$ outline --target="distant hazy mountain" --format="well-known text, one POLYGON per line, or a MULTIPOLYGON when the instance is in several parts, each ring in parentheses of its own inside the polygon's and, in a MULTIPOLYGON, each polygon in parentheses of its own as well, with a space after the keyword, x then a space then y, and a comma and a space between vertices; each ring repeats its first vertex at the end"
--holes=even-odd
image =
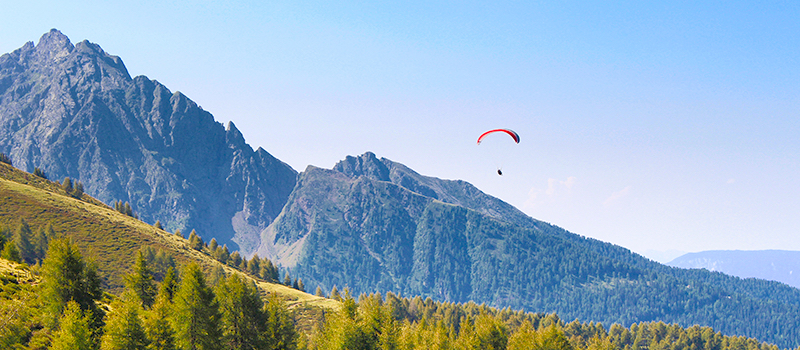
POLYGON ((733 250, 716 250, 714 251, 706 251, 685 254, 669 262, 668 265, 682 268, 697 269, 706 269, 710 271, 716 271, 743 278, 756 278, 781 282, 800 289, 800 251, 770 250, 751 251, 733 250))
POLYGON ((296 181, 295 171, 260 148, 253 150, 231 122, 226 128, 185 96, 143 76, 131 78, 120 58, 105 53, 98 45, 85 41, 73 46, 65 35, 52 29, 35 45, 30 41, 14 52, 0 56, 0 151, 11 157, 16 167, 29 171, 40 166, 52 179, 77 178, 86 185, 86 192, 108 204, 116 200, 128 201, 143 220, 152 224, 158 219, 167 230, 196 230, 207 241, 212 237, 244 252, 252 252, 258 244, 258 235, 281 210, 296 181))

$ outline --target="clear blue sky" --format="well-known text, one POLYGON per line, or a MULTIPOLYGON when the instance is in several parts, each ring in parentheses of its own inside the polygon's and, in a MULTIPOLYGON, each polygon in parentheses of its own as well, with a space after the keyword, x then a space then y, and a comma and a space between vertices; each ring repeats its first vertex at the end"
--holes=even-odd
POLYGON ((127 2, 87 1, 4 1, 0 1, 0 52, 7 53, 57 27, 75 43, 86 39, 121 57, 132 76, 145 75, 187 95, 222 122, 234 121, 254 148, 260 146, 301 172, 308 164, 328 168, 346 156, 372 151, 432 177, 464 180, 538 218, 577 233, 646 253, 650 250, 771 249, 800 249, 800 1, 664 2, 524 2, 424 1, 387 2, 151 1, 127 2), (517 146, 500 138, 476 147, 475 140, 482 131, 498 127, 515 129, 523 141, 517 146), (496 167, 503 167, 504 176, 495 175, 496 167))

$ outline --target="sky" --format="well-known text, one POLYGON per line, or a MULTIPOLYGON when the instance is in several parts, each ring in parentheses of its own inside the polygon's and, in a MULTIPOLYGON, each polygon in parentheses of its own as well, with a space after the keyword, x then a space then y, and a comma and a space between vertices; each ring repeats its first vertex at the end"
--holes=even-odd
POLYGON ((309 1, 14 1, 0 0, 0 53, 9 53, 56 27, 74 43, 86 40, 100 45, 106 52, 121 57, 131 76, 144 75, 188 96, 223 123, 233 121, 253 148, 261 147, 300 172, 310 165, 328 169, 347 156, 370 151, 431 177, 463 180, 539 219, 588 237, 619 245, 662 262, 681 252, 728 249, 750 250, 769 249, 800 250, 800 1, 671 1, 667 2, 607 1, 369 1, 327 2, 309 1), (499 135, 476 145, 478 134, 493 128, 511 128, 521 136, 520 144, 499 135))

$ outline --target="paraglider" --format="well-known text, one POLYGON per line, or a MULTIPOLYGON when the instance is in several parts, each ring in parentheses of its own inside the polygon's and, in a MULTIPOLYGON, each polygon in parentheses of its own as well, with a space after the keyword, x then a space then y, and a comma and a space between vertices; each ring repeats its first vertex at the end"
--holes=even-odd
POLYGON ((488 135, 494 133, 498 132, 502 132, 506 133, 512 137, 516 143, 520 143, 520 139, 518 134, 512 130, 508 129, 493 129, 495 130, 490 130, 480 135, 477 141, 477 144, 480 144, 483 138, 488 135))
MULTIPOLYGON (((508 129, 494 129, 485 132, 479 136, 477 140, 477 144, 480 145, 482 141, 487 135, 495 133, 503 133, 507 134, 512 137, 515 143, 520 143, 520 138, 518 134, 512 130, 508 129)), ((502 169, 498 168, 496 173, 501 176, 503 175, 502 169)))

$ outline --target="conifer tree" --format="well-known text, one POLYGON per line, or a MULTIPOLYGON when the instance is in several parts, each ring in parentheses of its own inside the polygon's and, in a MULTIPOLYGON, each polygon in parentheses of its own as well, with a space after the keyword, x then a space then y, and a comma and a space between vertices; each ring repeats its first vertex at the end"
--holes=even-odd
POLYGON ((325 297, 325 296, 320 286, 317 286, 315 293, 315 296, 325 297))
MULTIPOLYGON (((44 258, 47 250, 48 240, 47 234, 45 228, 39 229, 33 237, 31 242, 35 258, 36 261, 41 262, 44 258)), ((49 228, 52 230, 52 227, 49 228)))
POLYGON ((190 232, 189 239, 189 247, 196 250, 201 251, 204 245, 202 238, 198 235, 194 229, 190 232))
POLYGON ((40 167, 35 167, 33 174, 36 176, 40 177, 44 179, 47 179, 47 177, 44 171, 39 168, 40 167))
POLYGON ((152 306, 157 292, 152 270, 149 267, 142 251, 140 250, 137 254, 131 273, 125 276, 126 287, 140 300, 140 303, 143 308, 148 309, 152 306))
POLYGON ((163 227, 159 220, 156 220, 156 223, 155 221, 154 226, 156 229, 163 230, 163 227))
POLYGON ((342 301, 342 299, 340 294, 336 286, 334 285, 330 293, 330 299, 333 299, 338 301, 342 301))
POLYGON ((218 246, 217 240, 214 238, 212 238, 208 245, 209 248, 212 253, 215 252, 218 246))
POLYGON ((264 336, 266 340, 268 349, 273 349, 292 350, 297 349, 298 334, 294 326, 291 316, 288 311, 288 307, 284 303, 277 295, 273 293, 269 296, 265 307, 267 320, 266 332, 264 336))
POLYGON ((31 229, 25 220, 21 220, 12 238, 12 240, 16 246, 22 260, 29 264, 35 263, 37 256, 33 244, 30 242, 33 235, 31 229))
POLYGON ((257 349, 266 348, 265 335, 267 323, 267 318, 262 301, 256 287, 252 284, 248 283, 236 274, 232 274, 219 283, 216 290, 223 316, 222 321, 223 337, 226 348, 235 349, 257 349))
POLYGON ((162 286, 154 304, 148 313, 145 322, 145 328, 148 340, 150 341, 149 350, 175 350, 176 348, 174 331, 169 321, 173 306, 170 300, 171 296, 167 295, 167 289, 163 287, 163 281, 162 286))
POLYGON ((66 238, 60 238, 50 242, 47 254, 42 265, 42 295, 45 302, 46 314, 51 316, 49 323, 54 326, 69 300, 77 303, 79 307, 92 317, 92 328, 100 325, 103 316, 102 312, 95 303, 102 295, 99 276, 93 263, 85 263, 81 254, 75 245, 66 238))
POLYGON ((2 252, 0 252, 0 257, 7 260, 19 263, 23 262, 22 261, 19 250, 17 249, 16 244, 12 241, 7 241, 4 245, 2 252))
POLYGON ((269 259, 264 258, 261 264, 261 269, 260 273, 262 278, 268 281, 278 282, 279 277, 279 271, 269 259))
POLYGON ((176 229, 174 233, 177 236, 181 238, 184 238, 181 231, 179 230, 181 229, 176 229))
POLYGON ((172 302, 175 293, 179 285, 176 271, 174 267, 170 267, 165 274, 160 286, 158 294, 164 296, 168 302, 172 302))
POLYGON ((224 264, 226 264, 230 258, 230 254, 227 245, 223 245, 222 247, 218 246, 215 251, 214 255, 215 259, 219 261, 224 264))
POLYGON ((292 284, 292 280, 290 275, 288 271, 287 271, 283 281, 283 284, 286 286, 291 286, 292 284))
POLYGON ((234 252, 230 254, 230 258, 229 261, 230 265, 231 265, 238 268, 242 261, 241 256, 238 251, 234 251, 234 252))
POLYGON ((128 289, 124 293, 121 299, 112 304, 112 312, 108 314, 101 344, 101 350, 145 350, 148 344, 148 340, 145 333, 145 329, 140 317, 143 312, 139 297, 135 291, 128 289))
POLYGON ((76 198, 80 199, 82 196, 84 192, 84 187, 83 183, 79 181, 75 181, 74 189, 70 192, 68 192, 69 194, 75 198, 76 198))
POLYGON ((258 254, 254 254, 252 258, 249 261, 247 265, 247 272, 255 276, 259 276, 260 268, 260 259, 258 256, 258 254))
POLYGON ((180 286, 173 299, 174 303, 173 318, 173 327, 176 333, 176 344, 183 349, 210 350, 221 348, 220 344, 221 336, 219 307, 213 291, 209 288, 199 266, 195 263, 190 263, 183 271, 180 286))
POLYGON ((8 156, 3 153, 0 152, 0 162, 5 163, 9 165, 13 165, 11 160, 8 156))
POLYGON ((215 286, 221 281, 225 279, 226 274, 223 268, 219 265, 215 265, 212 269, 211 273, 209 277, 209 285, 214 286, 215 286))
POLYGON ((305 287, 303 281, 302 283, 302 279, 298 278, 296 281, 297 286, 296 289, 300 291, 305 292, 305 287))
POLYGON ((73 191, 74 190, 72 181, 69 177, 65 177, 62 183, 62 188, 66 191, 67 195, 68 193, 70 196, 73 191))
POLYGON ((92 333, 90 326, 92 317, 91 311, 85 311, 74 301, 70 301, 65 304, 63 316, 59 318, 59 329, 54 333, 50 349, 55 350, 93 350, 92 333))

